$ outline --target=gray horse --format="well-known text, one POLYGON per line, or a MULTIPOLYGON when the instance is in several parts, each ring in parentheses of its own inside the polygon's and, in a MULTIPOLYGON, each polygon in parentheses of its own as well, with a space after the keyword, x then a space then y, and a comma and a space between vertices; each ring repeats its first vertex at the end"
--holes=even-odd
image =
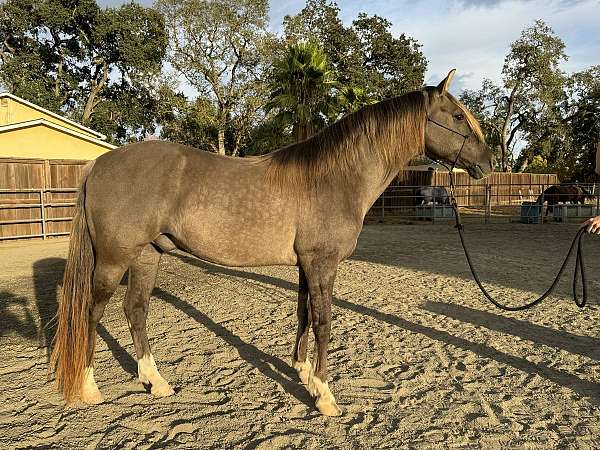
POLYGON ((448 205, 450 204, 449 197, 447 190, 442 186, 425 186, 418 189, 416 197, 417 203, 422 205, 431 203, 435 204, 448 205))
POLYGON ((130 273, 124 307, 137 355, 139 380, 150 385, 154 396, 171 396, 174 390, 158 372, 146 335, 146 318, 161 254, 177 248, 209 262, 230 266, 290 265, 299 267, 298 328, 291 361, 322 414, 333 416, 342 414, 327 384, 327 353, 330 337, 332 292, 338 264, 353 253, 367 211, 403 167, 418 154, 451 162, 456 159, 474 178, 481 178, 491 171, 492 152, 486 147, 480 127, 469 111, 447 92, 454 70, 440 84, 362 108, 310 138, 261 157, 231 158, 172 143, 153 141, 131 144, 100 156, 83 179, 75 212, 52 359, 58 385, 68 402, 77 397, 88 404, 104 401, 94 379, 93 362, 97 323, 126 270, 130 273), (316 344, 312 366, 307 358, 308 335, 311 322, 316 344))

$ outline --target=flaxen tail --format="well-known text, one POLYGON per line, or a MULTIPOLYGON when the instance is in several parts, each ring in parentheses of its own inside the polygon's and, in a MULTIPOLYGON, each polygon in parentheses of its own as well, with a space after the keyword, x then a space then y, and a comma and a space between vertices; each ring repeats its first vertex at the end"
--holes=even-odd
POLYGON ((66 264, 60 302, 57 315, 58 323, 51 358, 51 367, 54 371, 58 387, 63 393, 67 402, 72 401, 79 393, 84 380, 87 358, 89 313, 92 305, 92 286, 94 266, 94 252, 86 218, 85 206, 86 190, 86 181, 93 165, 93 162, 86 169, 80 188, 71 230, 68 257, 66 264))

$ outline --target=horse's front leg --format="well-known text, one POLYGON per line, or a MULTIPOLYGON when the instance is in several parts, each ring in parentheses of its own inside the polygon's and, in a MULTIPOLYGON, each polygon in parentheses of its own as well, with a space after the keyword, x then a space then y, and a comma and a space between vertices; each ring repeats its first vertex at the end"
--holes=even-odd
POLYGON ((332 256, 322 256, 318 255, 305 259, 303 266, 307 280, 310 298, 310 313, 312 320, 312 326, 315 338, 315 353, 309 376, 308 385, 309 392, 316 400, 316 407, 323 414, 329 416, 340 416, 342 412, 329 388, 327 381, 327 357, 331 326, 331 308, 333 288, 337 268, 338 260, 332 256))
POLYGON ((299 270, 299 279, 298 296, 297 311, 298 325, 296 338, 292 358, 292 365, 297 372, 302 383, 308 385, 310 370, 310 362, 307 356, 308 333, 310 328, 311 320, 308 304, 309 293, 308 286, 304 271, 300 265, 299 270))

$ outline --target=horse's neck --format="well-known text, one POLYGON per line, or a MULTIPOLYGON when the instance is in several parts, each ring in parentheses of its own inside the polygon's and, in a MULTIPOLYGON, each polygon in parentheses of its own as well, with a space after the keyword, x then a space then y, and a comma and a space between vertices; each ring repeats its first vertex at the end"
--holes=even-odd
MULTIPOLYGON (((378 134, 381 140, 372 139, 368 139, 371 146, 380 152, 375 151, 357 161, 356 172, 358 174, 356 190, 356 199, 365 215, 372 206, 399 173, 417 153, 409 153, 402 149, 405 145, 400 145, 390 138, 381 139, 381 136, 387 135, 384 130, 378 134), (394 150, 399 153, 394 157, 385 156, 385 146, 396 145, 398 148, 394 150)), ((384 126, 398 126, 393 122, 380 125, 384 126)), ((413 147, 418 148, 416 142, 413 147)), ((386 130, 391 133, 393 130, 386 130)))
POLYGON ((389 185, 399 172, 396 170, 389 171, 382 161, 377 161, 370 164, 365 162, 358 168, 356 184, 353 187, 353 191, 352 196, 357 205, 362 212, 364 217, 368 211, 389 185))

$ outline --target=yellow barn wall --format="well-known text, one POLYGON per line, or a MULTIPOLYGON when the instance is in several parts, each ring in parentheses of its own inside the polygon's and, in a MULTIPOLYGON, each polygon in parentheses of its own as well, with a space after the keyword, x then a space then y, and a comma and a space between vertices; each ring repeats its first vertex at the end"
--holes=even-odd
POLYGON ((43 119, 88 136, 97 138, 97 136, 85 130, 85 128, 81 128, 73 125, 67 122, 18 102, 11 98, 2 98, 0 101, 0 126, 13 124, 32 120, 43 119))
POLYGON ((91 160, 111 150, 99 145, 42 125, 0 132, 0 157, 32 158, 39 159, 60 159, 91 160))

